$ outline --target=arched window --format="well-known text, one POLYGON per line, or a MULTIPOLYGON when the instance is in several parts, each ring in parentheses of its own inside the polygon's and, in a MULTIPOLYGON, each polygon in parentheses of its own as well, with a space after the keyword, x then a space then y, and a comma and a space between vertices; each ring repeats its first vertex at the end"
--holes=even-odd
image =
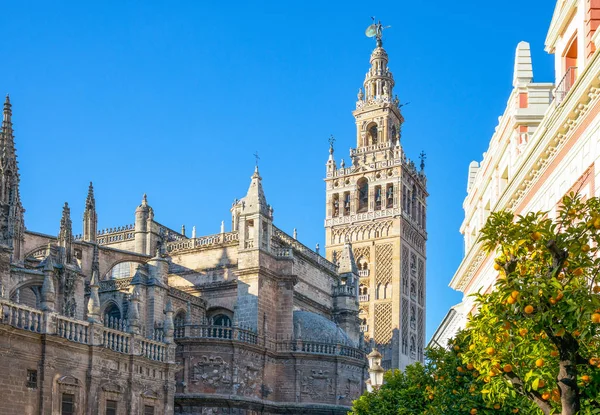
POLYGON ((335 217, 339 216, 339 193, 338 195, 337 193, 333 195, 332 202, 332 216, 335 217))
POLYGON ((221 314, 216 314, 212 319, 212 326, 224 327, 222 328, 213 327, 212 332, 212 336, 216 338, 231 338, 232 334, 231 329, 226 329, 232 326, 231 319, 227 315, 221 314))
POLYGON ((368 209, 368 197, 369 189, 368 180, 363 177, 357 182, 358 198, 358 206, 357 213, 366 212, 368 209))
POLYGON ((368 128, 368 145, 376 145, 378 142, 378 129, 376 124, 374 124, 368 128))
POLYGON ((13 295, 11 295, 11 301, 28 306, 34 308, 40 308, 41 292, 41 285, 34 286, 24 287, 17 289, 13 295))
POLYGON ((218 314, 213 317, 213 325, 227 327, 231 327, 231 319, 227 316, 223 314, 218 314))
POLYGON ((397 131, 395 126, 392 126, 391 131, 391 137, 390 141, 392 146, 396 146, 398 138, 397 135, 397 131))
POLYGON ((375 210, 381 210, 383 201, 382 190, 381 186, 376 186, 375 189, 375 207, 374 205, 375 210))
POLYGON ((383 295, 382 289, 382 285, 380 284, 378 284, 376 290, 376 298, 377 300, 382 299, 382 293, 383 295))
POLYGON ((117 305, 111 302, 110 305, 105 308, 104 313, 104 326, 118 329, 121 328, 122 318, 121 312, 117 305))
POLYGON ((386 194, 386 208, 393 208, 394 200, 394 186, 393 184, 389 184, 387 185, 386 194))
POLYGON ((176 315, 174 319, 174 326, 177 327, 181 327, 185 324, 186 318, 186 312, 182 310, 176 314, 176 315))

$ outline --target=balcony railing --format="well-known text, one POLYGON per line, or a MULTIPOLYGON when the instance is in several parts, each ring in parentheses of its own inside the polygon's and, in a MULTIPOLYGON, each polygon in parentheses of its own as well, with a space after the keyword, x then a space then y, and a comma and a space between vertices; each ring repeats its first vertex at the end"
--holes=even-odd
POLYGON ((359 295, 359 302, 368 302, 369 300, 369 294, 364 294, 366 295, 359 295))
POLYGON ((358 273, 360 277, 368 277, 369 275, 369 269, 362 269, 364 270, 359 270, 358 273))
POLYGON ((554 93, 556 104, 559 105, 566 97, 566 96, 574 84, 577 78, 577 67, 569 67, 561 80, 555 89, 554 93))

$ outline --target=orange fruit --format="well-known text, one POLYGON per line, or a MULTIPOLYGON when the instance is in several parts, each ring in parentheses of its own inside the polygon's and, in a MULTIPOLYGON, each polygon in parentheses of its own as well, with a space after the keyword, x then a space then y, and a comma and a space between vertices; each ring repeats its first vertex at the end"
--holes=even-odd
POLYGON ((541 239, 542 235, 541 233, 536 231, 531 234, 531 238, 535 241, 537 241, 541 239))
POLYGON ((519 295, 519 291, 514 290, 513 292, 512 290, 511 296, 512 298, 517 299, 519 295))
POLYGON ((600 229, 600 218, 596 218, 594 221, 593 225, 596 229, 600 229))
POLYGON ((473 344, 472 343, 469 347, 469 350, 472 351, 474 350, 476 346, 473 344))
POLYGON ((552 296, 549 300, 549 302, 553 305, 555 305, 557 301, 552 296))
POLYGON ((506 301, 507 301, 507 303, 512 305, 513 304, 517 301, 511 296, 509 296, 506 301))
MULTIPOLYGON (((532 305, 528 305, 524 308, 524 312, 527 314, 530 314, 534 312, 534 307, 532 305)), ((599 317, 600 319, 600 314, 599 317)))
POLYGON ((528 329, 524 328, 523 328, 519 330, 519 334, 523 337, 524 336, 528 333, 528 329))
POLYGON ((544 364, 544 359, 540 358, 538 359, 537 359, 535 363, 536 367, 542 367, 544 364))
POLYGON ((473 408, 470 410, 470 414, 473 415, 477 414, 477 409, 473 408))
POLYGON ((516 414, 517 412, 518 414, 519 410, 520 409, 516 408, 511 411, 516 414))
POLYGON ((554 350, 550 352, 550 355, 553 357, 557 357, 559 354, 559 352, 555 350, 554 350))
POLYGON ((495 353, 495 349, 493 347, 490 347, 486 348, 486 353, 489 355, 494 355, 495 353))
POLYGON ((513 369, 512 365, 508 364, 506 364, 505 366, 504 364, 503 370, 505 373, 509 373, 513 371, 513 369))
POLYGON ((557 276, 557 278, 559 281, 564 279, 565 275, 563 272, 560 272, 557 276))
POLYGON ((582 268, 579 267, 577 268, 573 271, 573 273, 575 276, 579 276, 583 275, 584 272, 582 268))
POLYGON ((564 297, 564 295, 562 291, 558 291, 556 295, 556 300, 559 301, 564 297))
POLYGON ((548 392, 543 392, 541 396, 543 400, 548 400, 550 397, 550 393, 548 392))
POLYGON ((593 292, 597 294, 598 293, 600 292, 600 286, 594 286, 593 288, 593 292))
POLYGON ((502 268, 500 264, 499 266, 499 264, 495 262, 494 265, 494 269, 498 271, 502 268))
POLYGON ((590 250, 590 246, 587 244, 583 244, 581 248, 582 252, 586 253, 587 252, 590 250))
POLYGON ((561 337, 565 334, 565 330, 564 328, 561 328, 556 332, 556 336, 561 337))
POLYGON ((474 368, 473 364, 469 363, 467 365, 467 369, 469 370, 473 370, 474 368))
POLYGON ((545 386, 545 382, 544 380, 540 380, 538 383, 538 388, 544 388, 545 386))
POLYGON ((590 382, 591 379, 589 375, 583 375, 581 378, 582 381, 586 383, 590 382))
POLYGON ((592 322, 596 324, 600 323, 600 313, 593 313, 591 317, 592 322))

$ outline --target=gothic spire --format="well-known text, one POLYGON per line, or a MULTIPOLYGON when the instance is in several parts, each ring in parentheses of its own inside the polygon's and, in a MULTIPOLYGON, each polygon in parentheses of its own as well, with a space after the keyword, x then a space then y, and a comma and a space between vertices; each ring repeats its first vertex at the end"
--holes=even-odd
POLYGON ((245 206, 244 211, 248 213, 253 213, 257 212, 269 217, 269 206, 267 203, 261 183, 262 179, 259 173, 258 165, 256 165, 246 197, 244 199, 245 206))
POLYGON ((90 182, 88 193, 85 205, 84 217, 83 222, 83 240, 90 242, 96 242, 97 222, 97 215, 95 205, 94 191, 92 182, 90 182))
POLYGON ((24 229, 23 216, 24 210, 21 203, 19 189, 19 175, 14 142, 14 138, 12 120, 12 106, 8 94, 4 103, 3 112, 3 116, 0 133, 0 209, 2 213, 0 221, 0 243, 13 249, 11 260, 20 260, 20 249, 22 237, 22 233, 24 229))
POLYGON ((60 223, 60 228, 58 237, 58 241, 59 245, 62 249, 62 253, 63 263, 67 264, 71 263, 72 257, 71 253, 72 241, 72 224, 70 216, 70 209, 67 202, 65 202, 60 223))

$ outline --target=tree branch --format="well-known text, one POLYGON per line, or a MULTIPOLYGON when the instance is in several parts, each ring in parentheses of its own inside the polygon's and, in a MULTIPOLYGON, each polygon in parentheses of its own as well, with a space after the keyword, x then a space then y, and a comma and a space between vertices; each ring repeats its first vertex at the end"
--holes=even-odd
POLYGON ((552 406, 544 400, 539 392, 532 390, 526 390, 525 386, 523 382, 519 376, 513 372, 504 373, 504 377, 509 380, 515 389, 516 392, 530 400, 534 402, 542 411, 546 415, 550 415, 552 410, 552 406))

